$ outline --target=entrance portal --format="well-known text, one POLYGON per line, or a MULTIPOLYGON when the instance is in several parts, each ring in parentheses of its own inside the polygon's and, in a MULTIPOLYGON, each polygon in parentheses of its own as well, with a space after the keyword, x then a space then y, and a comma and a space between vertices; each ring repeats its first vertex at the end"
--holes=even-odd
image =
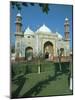
POLYGON ((53 49, 53 45, 50 41, 46 41, 48 42, 45 42, 44 47, 44 51, 45 57, 46 59, 50 57, 51 56, 53 56, 53 51, 54 53, 53 49))

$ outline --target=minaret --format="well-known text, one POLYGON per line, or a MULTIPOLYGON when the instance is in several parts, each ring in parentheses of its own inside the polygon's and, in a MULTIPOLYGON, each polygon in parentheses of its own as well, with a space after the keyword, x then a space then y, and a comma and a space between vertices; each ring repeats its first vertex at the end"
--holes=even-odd
POLYGON ((21 56, 21 41, 23 36, 22 27, 22 18, 20 13, 18 13, 16 17, 16 21, 15 22, 16 26, 16 30, 15 35, 16 36, 15 47, 16 58, 21 56))
POLYGON ((64 26, 64 32, 65 38, 64 36, 65 45, 66 49, 65 47, 66 52, 66 56, 69 56, 70 50, 70 38, 69 33, 70 35, 69 29, 69 25, 70 27, 69 22, 69 20, 66 16, 64 26))
POLYGON ((68 41, 69 39, 69 21, 67 17, 65 19, 64 28, 65 34, 64 32, 65 36, 65 40, 68 41))
POLYGON ((20 13, 18 13, 16 17, 16 23, 15 21, 16 25, 16 32, 22 32, 22 18, 20 13))

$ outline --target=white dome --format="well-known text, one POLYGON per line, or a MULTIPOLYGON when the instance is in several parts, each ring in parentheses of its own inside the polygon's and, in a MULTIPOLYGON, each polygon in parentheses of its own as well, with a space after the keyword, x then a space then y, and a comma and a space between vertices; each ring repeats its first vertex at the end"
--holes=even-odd
POLYGON ((59 39, 62 39, 63 38, 61 34, 57 32, 56 33, 59 39))
POLYGON ((38 29, 37 29, 36 33, 42 32, 43 33, 47 32, 45 33, 51 33, 51 30, 44 24, 38 29))
POLYGON ((17 17, 21 17, 21 14, 19 13, 18 12, 17 17))
POLYGON ((34 35, 34 33, 28 26, 24 33, 24 35, 34 35))

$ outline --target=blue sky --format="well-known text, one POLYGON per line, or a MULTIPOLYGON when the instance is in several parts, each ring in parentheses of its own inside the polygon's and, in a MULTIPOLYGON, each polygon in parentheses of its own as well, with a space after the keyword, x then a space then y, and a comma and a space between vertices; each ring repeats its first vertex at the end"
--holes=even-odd
MULTIPOLYGON (((51 4, 49 5, 49 9, 50 9, 48 13, 48 14, 42 12, 41 8, 36 4, 35 5, 35 6, 28 5, 30 6, 26 7, 22 7, 21 13, 22 17, 22 21, 23 27, 22 25, 22 30, 25 30, 28 26, 34 31, 35 31, 41 26, 44 24, 47 26, 54 32, 58 31, 63 37, 64 35, 64 22, 66 17, 70 18, 69 19, 70 27, 70 40, 71 38, 70 45, 71 49, 72 47, 72 33, 73 35, 72 30, 72 26, 73 28, 72 23, 72 5, 67 5, 51 4)), ((15 38, 14 33, 16 30, 15 22, 17 13, 18 12, 16 8, 14 9, 13 10, 10 6, 10 30, 11 36, 10 34, 11 38, 11 43, 14 44, 15 42, 15 38)))

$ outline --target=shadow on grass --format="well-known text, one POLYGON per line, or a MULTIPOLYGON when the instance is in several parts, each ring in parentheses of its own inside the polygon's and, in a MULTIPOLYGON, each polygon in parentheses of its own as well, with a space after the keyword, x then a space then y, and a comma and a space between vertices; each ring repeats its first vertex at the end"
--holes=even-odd
POLYGON ((52 76, 47 76, 49 77, 45 80, 39 82, 28 91, 20 97, 19 95, 19 91, 20 92, 22 88, 25 83, 26 79, 23 77, 19 77, 18 80, 20 82, 15 81, 16 84, 19 85, 18 89, 12 94, 12 98, 22 98, 27 97, 25 98, 37 96, 42 90, 44 88, 49 84, 50 84, 51 81, 56 80, 57 76, 64 74, 62 73, 58 73, 56 77, 56 75, 52 76))
POLYGON ((33 87, 22 96, 20 97, 22 98, 27 97, 25 98, 30 97, 37 96, 41 91, 41 90, 47 86, 49 83, 50 85, 50 81, 56 80, 56 76, 50 77, 52 76, 48 76, 48 79, 44 80, 39 82, 33 87))
POLYGON ((17 98, 22 88, 25 83, 25 81, 28 79, 24 77, 26 76, 22 75, 20 76, 15 80, 14 79, 14 83, 18 85, 18 86, 17 90, 12 93, 11 94, 11 95, 12 100, 13 98, 17 98))

